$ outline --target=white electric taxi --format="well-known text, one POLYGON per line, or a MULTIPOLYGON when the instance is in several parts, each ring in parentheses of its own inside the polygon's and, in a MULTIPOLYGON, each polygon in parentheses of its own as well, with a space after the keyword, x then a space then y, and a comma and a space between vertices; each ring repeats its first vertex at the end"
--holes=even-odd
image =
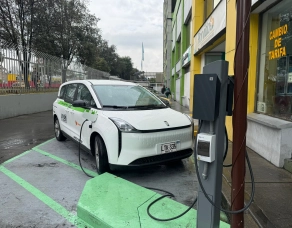
POLYGON ((192 118, 187 115, 176 111, 168 107, 156 96, 145 88, 135 83, 112 80, 78 80, 63 83, 59 90, 57 99, 53 104, 54 126, 56 140, 63 141, 67 138, 80 143, 81 147, 94 155, 96 159, 97 172, 100 173, 123 167, 134 166, 144 166, 162 163, 186 158, 192 155, 193 151, 193 125, 192 118))

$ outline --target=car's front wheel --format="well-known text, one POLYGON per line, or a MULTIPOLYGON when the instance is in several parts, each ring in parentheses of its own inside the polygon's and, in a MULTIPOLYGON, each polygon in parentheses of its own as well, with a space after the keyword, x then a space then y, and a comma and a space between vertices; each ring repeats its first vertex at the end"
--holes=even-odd
POLYGON ((97 135, 95 138, 95 152, 96 166, 98 174, 101 174, 105 172, 109 171, 109 166, 107 152, 104 142, 100 137, 100 136, 97 135))
POLYGON ((63 134, 61 130, 59 121, 57 117, 56 117, 54 121, 54 126, 55 136, 58 141, 62 141, 66 140, 66 138, 63 134))

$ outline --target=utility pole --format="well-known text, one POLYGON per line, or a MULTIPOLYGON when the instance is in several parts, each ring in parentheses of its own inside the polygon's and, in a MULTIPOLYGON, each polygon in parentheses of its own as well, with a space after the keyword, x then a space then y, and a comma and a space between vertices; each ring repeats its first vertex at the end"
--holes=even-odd
MULTIPOLYGON (((245 166, 246 144, 247 116, 247 101, 248 79, 249 49, 250 18, 251 0, 237 0, 236 40, 235 63, 235 72, 234 99, 233 122, 233 146, 232 163, 233 165, 231 175, 232 182, 231 197, 231 206, 232 210, 241 210, 244 206, 245 173, 246 171, 245 166)), ((231 228, 244 228, 244 212, 232 215, 231 228)))

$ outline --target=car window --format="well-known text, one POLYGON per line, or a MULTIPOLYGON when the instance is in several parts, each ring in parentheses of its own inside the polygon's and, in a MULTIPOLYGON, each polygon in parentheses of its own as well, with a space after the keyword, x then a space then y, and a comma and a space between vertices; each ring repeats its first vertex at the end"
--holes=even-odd
POLYGON ((147 106, 164 106, 164 105, 160 100, 155 97, 155 95, 150 92, 146 89, 140 86, 132 85, 94 85, 93 87, 99 99, 103 106, 122 106, 126 107, 147 106))
POLYGON ((73 103, 76 90, 77 86, 77 84, 71 84, 67 85, 66 93, 64 95, 64 101, 71 103, 73 103))
POLYGON ((67 86, 65 85, 66 86, 62 86, 59 96, 59 98, 63 99, 64 97, 64 96, 67 86))
POLYGON ((86 86, 82 84, 79 84, 78 87, 77 93, 76 100, 81 100, 85 101, 87 105, 91 107, 95 107, 96 105, 94 100, 90 92, 86 86))

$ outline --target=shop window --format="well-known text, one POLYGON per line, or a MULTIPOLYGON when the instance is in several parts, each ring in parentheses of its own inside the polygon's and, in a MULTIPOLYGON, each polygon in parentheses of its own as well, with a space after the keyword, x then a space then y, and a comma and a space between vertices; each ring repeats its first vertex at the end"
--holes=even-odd
POLYGON ((185 36, 186 44, 186 50, 188 48, 191 42, 190 38, 191 40, 191 23, 190 20, 186 26, 186 38, 185 36))
POLYGON ((213 11, 216 6, 218 5, 221 0, 204 0, 204 19, 206 20, 213 11))
POLYGON ((272 116, 292 121, 292 9, 291 0, 284 0, 265 13, 263 14, 261 38, 260 42, 261 42, 260 64, 258 93, 257 108, 256 110, 272 116))
POLYGON ((181 56, 181 41, 180 41, 178 42, 177 43, 177 53, 176 51, 177 56, 177 60, 180 60, 181 56))
POLYGON ((210 64, 208 63, 214 62, 220 60, 222 60, 222 53, 206 53, 205 56, 205 65, 210 64))

